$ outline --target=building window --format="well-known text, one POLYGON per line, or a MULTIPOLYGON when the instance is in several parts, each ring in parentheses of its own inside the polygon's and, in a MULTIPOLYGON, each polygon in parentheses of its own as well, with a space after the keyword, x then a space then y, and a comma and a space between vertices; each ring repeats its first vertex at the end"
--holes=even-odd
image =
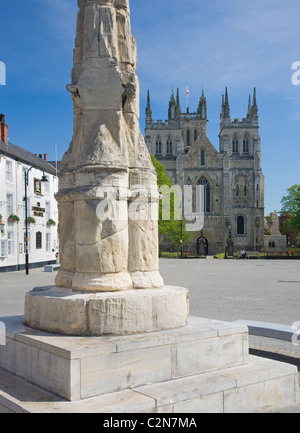
POLYGON ((156 154, 159 154, 159 156, 162 152, 162 145, 161 138, 159 137, 157 137, 156 142, 156 154))
POLYGON ((248 193, 247 189, 247 185, 245 185, 244 188, 244 197, 247 197, 247 191, 248 193))
POLYGON ((243 153, 249 153, 249 137, 247 134, 244 138, 243 143, 243 153))
POLYGON ((14 255, 14 232, 10 231, 8 232, 7 233, 7 253, 8 257, 13 257, 14 255))
POLYGON ((6 179, 7 183, 11 183, 13 182, 12 167, 12 161, 6 161, 6 179))
POLYGON ((237 221, 237 235, 244 235, 245 233, 245 220, 243 216, 238 216, 237 221))
POLYGON ((197 130, 194 130, 194 141, 195 143, 198 137, 198 135, 197 130))
POLYGON ((172 154, 173 152, 173 146, 172 142, 171 137, 168 137, 167 144, 167 154, 172 154))
POLYGON ((46 233, 46 251, 47 253, 51 253, 51 233, 46 233))
POLYGON ((239 185, 237 185, 236 188, 236 197, 240 196, 239 195, 239 185))
POLYGON ((3 258, 7 257, 7 240, 0 240, 0 257, 3 258))
POLYGON ((187 148, 188 147, 190 147, 190 130, 187 130, 186 135, 187 148))
POLYGON ((201 150, 201 166, 205 166, 205 151, 203 150, 201 150))
POLYGON ((199 181, 198 180, 198 185, 203 185, 204 187, 204 212, 210 212, 211 207, 210 202, 211 204, 211 193, 210 186, 207 179, 205 177, 201 177, 199 181))
POLYGON ((49 220, 51 217, 51 203, 49 202, 45 202, 45 213, 46 221, 50 221, 49 220))
POLYGON ((36 249, 42 249, 42 234, 41 232, 37 232, 36 235, 36 249))
POLYGON ((14 214, 13 199, 13 194, 8 193, 7 196, 7 217, 8 217, 14 214))
POLYGON ((238 148, 239 142, 237 136, 234 136, 232 143, 232 152, 234 153, 238 153, 238 148))

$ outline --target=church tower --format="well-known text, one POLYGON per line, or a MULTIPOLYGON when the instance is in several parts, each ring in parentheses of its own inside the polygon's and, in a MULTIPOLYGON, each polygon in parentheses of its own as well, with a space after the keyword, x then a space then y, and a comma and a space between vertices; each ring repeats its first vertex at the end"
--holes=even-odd
POLYGON ((233 229, 233 233, 237 236, 235 243, 239 242, 241 246, 244 241, 253 249, 263 248, 264 193, 264 178, 261 167, 261 143, 259 133, 259 121, 256 91, 254 87, 252 102, 249 95, 247 115, 241 120, 237 118, 232 120, 230 116, 230 107, 229 102, 228 89, 226 88, 225 93, 222 97, 222 103, 220 119, 220 126, 219 143, 220 153, 223 154, 223 206, 224 218, 233 229))

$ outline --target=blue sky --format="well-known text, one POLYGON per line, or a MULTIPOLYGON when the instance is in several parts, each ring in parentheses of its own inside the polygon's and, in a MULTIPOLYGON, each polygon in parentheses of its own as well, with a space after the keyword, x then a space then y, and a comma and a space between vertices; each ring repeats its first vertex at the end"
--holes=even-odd
MULTIPOLYGON (((141 110, 140 125, 143 133, 147 88, 150 92, 154 119, 166 120, 169 99, 172 87, 180 89, 182 109, 185 109, 185 90, 188 85, 190 92, 189 104, 191 111, 196 110, 203 85, 208 104, 208 137, 218 150, 219 119, 222 93, 228 87, 232 118, 246 117, 248 98, 256 85, 260 120, 260 132, 262 144, 262 165, 265 176, 265 200, 266 214, 273 210, 281 210, 280 202, 288 187, 296 183, 300 184, 300 87, 292 84, 292 63, 300 60, 299 42, 300 38, 300 0, 213 0, 153 0, 149 1, 131 0, 132 31, 137 40, 138 48, 138 73, 141 90, 141 110)), ((0 86, 0 112, 5 113, 9 129, 10 142, 36 153, 48 153, 50 159, 55 159, 55 142, 57 142, 59 158, 66 151, 71 140, 73 115, 71 99, 65 87, 70 81, 76 24, 77 0, 10 0, 1 4, 0 29, 1 39, 0 60, 6 64, 7 76, 6 86, 0 86)))

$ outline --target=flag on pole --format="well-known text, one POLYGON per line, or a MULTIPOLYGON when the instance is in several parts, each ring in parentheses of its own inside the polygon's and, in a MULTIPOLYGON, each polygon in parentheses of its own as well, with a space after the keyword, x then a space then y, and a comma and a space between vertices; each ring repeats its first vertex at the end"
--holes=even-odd
POLYGON ((188 100, 190 92, 189 91, 188 86, 186 89, 186 111, 188 111, 188 100))

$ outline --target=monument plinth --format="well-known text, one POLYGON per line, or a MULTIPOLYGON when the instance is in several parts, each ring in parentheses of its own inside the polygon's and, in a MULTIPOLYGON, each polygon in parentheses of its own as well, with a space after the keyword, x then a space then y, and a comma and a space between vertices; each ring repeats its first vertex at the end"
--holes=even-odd
POLYGON ((158 268, 157 194, 156 175, 138 125, 139 92, 136 71, 136 45, 131 33, 128 0, 78 0, 79 10, 72 82, 68 87, 74 102, 74 134, 69 150, 64 156, 58 195, 61 268, 56 279, 56 286, 35 289, 26 295, 25 317, 0 318, 6 329, 6 344, 0 347, 0 412, 180 412, 244 412, 269 410, 296 402, 298 398, 297 367, 249 356, 248 330, 244 325, 199 318, 188 318, 188 290, 176 287, 165 287, 158 268))
POLYGON ((60 256, 61 266, 56 279, 56 287, 45 290, 36 290, 26 295, 25 322, 28 326, 62 333, 78 335, 101 335, 109 333, 125 334, 170 329, 185 325, 188 314, 188 293, 186 289, 166 289, 158 267, 158 201, 157 178, 139 126, 139 86, 136 72, 137 62, 136 42, 131 33, 129 5, 128 0, 80 0, 71 84, 66 87, 72 96, 74 111, 74 122, 72 142, 62 161, 62 169, 59 176, 59 191, 57 195, 59 218, 60 256))

